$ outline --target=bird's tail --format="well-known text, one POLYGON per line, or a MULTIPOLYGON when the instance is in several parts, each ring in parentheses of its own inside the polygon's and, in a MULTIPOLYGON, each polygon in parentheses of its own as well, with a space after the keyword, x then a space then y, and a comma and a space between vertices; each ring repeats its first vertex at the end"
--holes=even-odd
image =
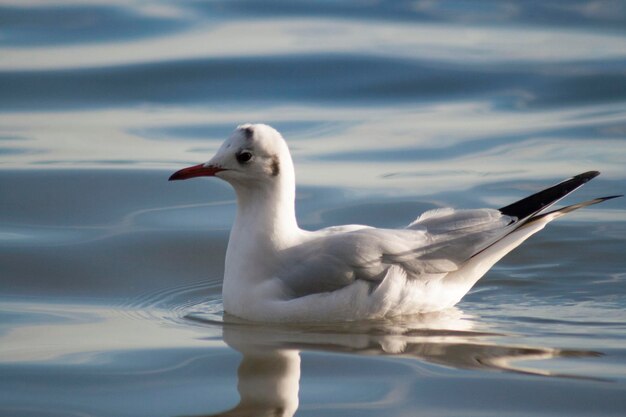
POLYGON ((524 235, 515 246, 530 236, 538 231, 549 222, 559 217, 572 211, 621 196, 617 195, 598 198, 579 203, 548 212, 542 212, 564 197, 577 189, 587 182, 599 175, 599 171, 588 171, 561 182, 555 185, 509 205, 499 209, 500 212, 508 216, 514 217, 516 220, 511 223, 509 231, 473 255, 472 258, 476 257, 491 248, 502 240, 525 228, 524 233, 516 233, 520 236, 524 235), (531 228, 536 230, 526 236, 526 232, 531 228), (537 229, 538 224, 542 225, 537 229))
POLYGON ((568 179, 532 195, 499 209, 502 214, 517 218, 520 226, 522 221, 529 219, 552 205, 600 174, 598 171, 588 171, 568 179))
POLYGON ((599 174, 597 171, 590 171, 571 178, 553 186, 500 209, 500 212, 515 219, 507 226, 508 231, 497 239, 471 256, 462 268, 449 274, 445 279, 451 283, 455 283, 458 290, 459 298, 464 294, 498 261, 528 238, 539 231, 552 220, 572 211, 618 197, 618 195, 599 198, 568 206, 548 212, 543 211, 599 174))

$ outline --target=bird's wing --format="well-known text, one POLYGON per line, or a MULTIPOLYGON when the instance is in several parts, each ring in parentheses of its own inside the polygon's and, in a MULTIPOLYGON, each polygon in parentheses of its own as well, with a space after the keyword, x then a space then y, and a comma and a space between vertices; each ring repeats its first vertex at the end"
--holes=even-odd
POLYGON ((358 280, 364 280, 375 286, 381 282, 392 265, 401 266, 409 279, 434 279, 456 270, 475 253, 481 250, 506 233, 507 225, 513 220, 497 211, 488 209, 455 211, 451 209, 442 209, 425 213, 404 229, 378 229, 360 226, 323 229, 301 244, 285 250, 282 257, 283 261, 277 276, 294 297, 337 290, 358 280))
POLYGON ((497 241, 516 228, 518 223, 516 217, 504 215, 501 211, 494 209, 480 209, 458 210, 450 208, 445 208, 427 211, 410 224, 406 229, 425 229, 432 240, 427 247, 421 249, 418 258, 424 260, 447 259, 452 261, 459 266, 480 251, 497 241))
MULTIPOLYGON (((377 229, 364 226, 345 226, 323 229, 301 244, 285 251, 284 261, 277 275, 294 297, 336 290, 359 280, 363 280, 375 286, 383 279, 391 266, 397 266, 403 269, 409 279, 420 280, 431 280, 444 277, 447 273, 456 271, 472 258, 495 246, 497 242, 519 229, 545 218, 554 218, 575 209, 616 197, 612 196, 593 200, 543 214, 547 208, 598 175, 598 171, 590 171, 575 176, 500 209, 455 210, 450 208, 432 210, 423 214, 404 229, 377 229)), ((498 259, 512 249, 508 246, 505 252, 498 255, 498 259)))

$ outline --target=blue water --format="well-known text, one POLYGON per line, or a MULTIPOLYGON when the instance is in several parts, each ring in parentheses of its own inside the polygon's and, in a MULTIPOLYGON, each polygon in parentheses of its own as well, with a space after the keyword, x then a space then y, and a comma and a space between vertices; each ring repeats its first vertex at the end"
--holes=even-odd
POLYGON ((245 323, 223 313, 221 298, 224 254, 235 209, 234 192, 217 179, 167 183, 172 171, 207 160, 237 124, 267 122, 283 132, 295 159, 298 185, 297 212, 301 226, 311 229, 348 222, 398 228, 434 207, 499 207, 581 171, 596 169, 603 173, 563 203, 626 192, 626 5, 619 1, 180 1, 74 1, 0 0, 0 416, 382 416, 623 416, 626 406, 626 198, 578 211, 550 225, 496 265, 455 309, 430 316, 361 323, 275 326, 245 323))

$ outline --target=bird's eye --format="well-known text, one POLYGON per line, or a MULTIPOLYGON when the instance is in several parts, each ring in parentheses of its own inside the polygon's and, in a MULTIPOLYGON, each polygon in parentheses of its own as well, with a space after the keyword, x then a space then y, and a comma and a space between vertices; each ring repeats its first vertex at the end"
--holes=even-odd
POLYGON ((249 151, 245 151, 245 150, 236 154, 236 158, 239 163, 242 164, 249 162, 252 158, 253 156, 251 152, 249 151))

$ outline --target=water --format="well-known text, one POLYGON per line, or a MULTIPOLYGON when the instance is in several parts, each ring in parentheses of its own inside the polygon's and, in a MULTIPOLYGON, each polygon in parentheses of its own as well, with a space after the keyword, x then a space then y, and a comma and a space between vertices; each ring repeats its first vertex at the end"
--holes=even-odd
POLYGON ((0 416, 201 416, 214 415, 381 416, 431 415, 486 416, 620 416, 626 414, 626 204, 624 198, 588 208, 553 224, 494 267, 455 309, 431 316, 361 323, 277 326, 248 324, 223 314, 220 296, 224 254, 235 206, 233 191, 216 179, 167 183, 172 171, 207 160, 236 125, 248 121, 270 123, 283 132, 294 154, 298 180, 297 216, 306 229, 351 222, 388 227, 403 226, 424 210, 442 206, 470 207, 501 206, 570 175, 594 168, 604 173, 565 202, 626 192, 626 6, 620 1, 418 1, 414 2, 194 1, 76 1, 0 0, 0 416))

